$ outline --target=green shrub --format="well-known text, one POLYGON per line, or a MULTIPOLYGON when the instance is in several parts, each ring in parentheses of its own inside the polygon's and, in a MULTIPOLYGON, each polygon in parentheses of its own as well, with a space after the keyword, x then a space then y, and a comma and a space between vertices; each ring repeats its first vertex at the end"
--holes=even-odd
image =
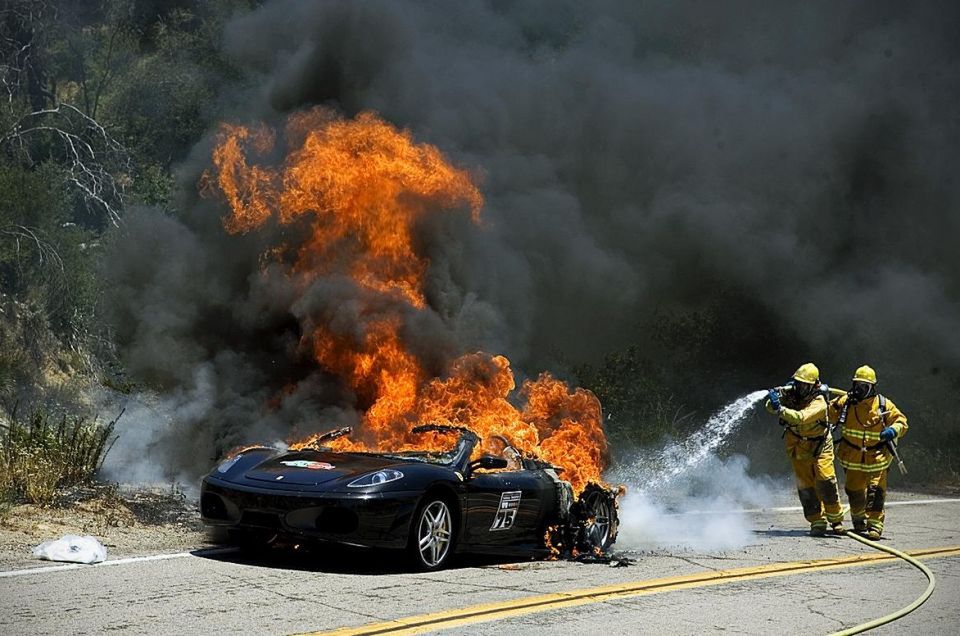
POLYGON ((8 424, 0 424, 0 491, 12 492, 17 500, 46 505, 53 503, 60 489, 91 482, 99 470, 114 440, 112 436, 116 420, 105 425, 79 417, 63 414, 58 420, 41 408, 36 408, 25 418, 18 417, 15 410, 8 424))

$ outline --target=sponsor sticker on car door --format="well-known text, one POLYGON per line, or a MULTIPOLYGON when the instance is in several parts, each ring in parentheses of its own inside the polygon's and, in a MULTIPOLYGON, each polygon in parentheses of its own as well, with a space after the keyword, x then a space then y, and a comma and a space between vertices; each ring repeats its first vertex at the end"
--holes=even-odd
POLYGON ((508 530, 513 527, 519 507, 522 495, 522 491, 509 491, 502 493, 496 515, 490 528, 490 531, 508 530))

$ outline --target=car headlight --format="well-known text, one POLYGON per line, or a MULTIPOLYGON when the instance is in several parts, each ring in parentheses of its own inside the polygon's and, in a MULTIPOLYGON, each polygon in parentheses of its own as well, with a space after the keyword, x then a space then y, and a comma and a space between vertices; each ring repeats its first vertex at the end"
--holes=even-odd
POLYGON ((404 476, 402 472, 390 469, 386 469, 365 475, 354 480, 347 484, 347 486, 356 488, 361 487, 367 487, 379 485, 401 479, 404 476))
POLYGON ((242 457, 241 453, 232 457, 228 458, 223 461, 218 465, 217 470, 220 473, 225 473, 242 457))

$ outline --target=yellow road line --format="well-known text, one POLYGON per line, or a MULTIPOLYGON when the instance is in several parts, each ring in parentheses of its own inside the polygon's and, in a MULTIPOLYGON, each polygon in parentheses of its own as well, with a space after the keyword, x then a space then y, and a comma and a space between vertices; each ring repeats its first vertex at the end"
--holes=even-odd
MULTIPOLYGON (((866 554, 849 557, 781 563, 719 571, 700 572, 687 575, 631 582, 528 597, 406 617, 394 620, 325 632, 312 632, 318 636, 357 636, 422 634, 426 632, 547 611, 624 598, 756 579, 799 574, 808 572, 873 565, 894 560, 893 556, 886 554, 866 554)), ((910 555, 920 558, 960 556, 960 545, 911 551, 910 555)))

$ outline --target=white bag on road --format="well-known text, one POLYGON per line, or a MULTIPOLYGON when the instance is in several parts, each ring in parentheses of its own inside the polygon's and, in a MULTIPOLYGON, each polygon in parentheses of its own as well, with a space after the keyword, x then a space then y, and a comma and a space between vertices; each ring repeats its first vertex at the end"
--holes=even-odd
POLYGON ((65 535, 61 539, 44 542, 33 549, 33 555, 38 558, 53 561, 92 564, 101 562, 106 560, 107 556, 106 548, 94 537, 88 536, 65 535))

